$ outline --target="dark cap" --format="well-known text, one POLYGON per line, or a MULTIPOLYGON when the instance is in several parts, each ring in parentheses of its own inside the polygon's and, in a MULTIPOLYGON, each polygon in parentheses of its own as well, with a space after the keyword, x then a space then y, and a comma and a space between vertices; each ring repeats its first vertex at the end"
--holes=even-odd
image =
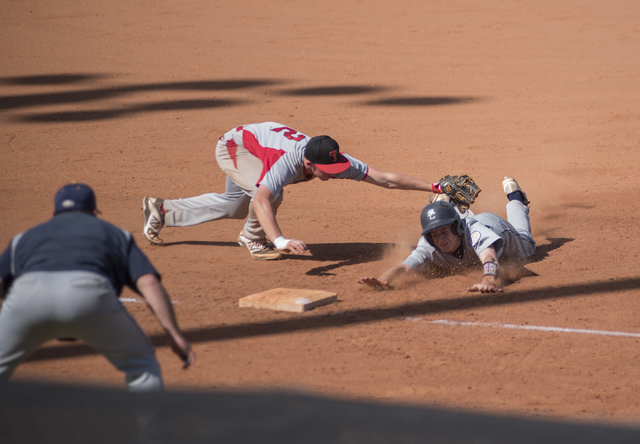
POLYGON ((338 143, 329 136, 324 135, 311 138, 308 143, 305 149, 305 153, 304 157, 322 171, 328 174, 337 174, 346 170, 351 166, 350 161, 340 153, 338 143))
POLYGON ((63 212, 76 211, 89 211, 91 212, 97 210, 96 204, 96 200, 94 192, 88 185, 77 183, 66 185, 58 190, 55 196, 55 207, 54 214, 58 214, 63 212))

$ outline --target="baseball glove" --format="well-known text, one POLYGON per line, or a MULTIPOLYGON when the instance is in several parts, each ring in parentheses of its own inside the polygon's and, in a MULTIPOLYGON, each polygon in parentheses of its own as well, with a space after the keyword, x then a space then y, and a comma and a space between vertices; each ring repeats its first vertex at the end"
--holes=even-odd
POLYGON ((453 176, 447 175, 440 179, 439 183, 443 193, 445 194, 464 212, 474 203, 477 196, 481 190, 472 178, 467 175, 453 176))

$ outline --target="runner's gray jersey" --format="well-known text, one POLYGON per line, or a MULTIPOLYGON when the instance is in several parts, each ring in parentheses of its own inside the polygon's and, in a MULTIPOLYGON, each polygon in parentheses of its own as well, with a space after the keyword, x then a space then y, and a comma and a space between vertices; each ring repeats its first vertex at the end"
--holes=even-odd
POLYGON ((492 213, 481 213, 461 220, 464 231, 462 238, 464 245, 464 256, 460 259, 449 254, 443 253, 428 243, 424 236, 421 237, 416 248, 403 263, 413 269, 425 263, 432 263, 439 266, 446 267, 470 266, 481 263, 477 255, 493 244, 498 258, 514 259, 527 257, 520 247, 522 241, 519 233, 508 221, 492 213))

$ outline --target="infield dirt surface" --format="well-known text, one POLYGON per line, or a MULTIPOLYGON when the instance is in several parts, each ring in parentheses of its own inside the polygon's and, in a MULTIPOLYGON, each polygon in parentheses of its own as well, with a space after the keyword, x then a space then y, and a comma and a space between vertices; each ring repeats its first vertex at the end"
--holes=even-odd
MULTIPOLYGON (((638 190, 640 186, 640 4, 636 1, 433 1, 405 0, 316 2, 236 0, 34 2, 9 0, 3 3, 0 66, 0 245, 5 248, 12 236, 50 218, 55 190, 71 181, 85 182, 95 189, 102 218, 129 230, 162 274, 180 323, 197 354, 195 366, 183 372, 153 316, 143 302, 124 302, 155 343, 168 390, 294 390, 341 398, 442 407, 490 413, 639 425, 640 421, 640 350, 639 285, 638 190), (377 276, 405 258, 420 236, 419 215, 430 194, 388 190, 352 181, 313 181, 288 187, 277 219, 286 236, 306 241, 313 254, 268 262, 255 261, 235 242, 243 221, 227 220, 162 231, 165 247, 152 246, 142 235, 141 199, 146 195, 168 199, 224 191, 224 178, 212 153, 218 138, 234 126, 272 119, 309 135, 330 134, 346 152, 377 168, 435 181, 445 174, 470 174, 483 189, 473 210, 506 215, 501 180, 506 175, 515 177, 531 199, 531 219, 538 252, 499 294, 481 295, 464 291, 480 279, 480 270, 447 277, 416 276, 390 291, 376 292, 356 283, 358 277, 377 276), (336 292, 339 301, 304 314, 238 307, 239 298, 276 287, 313 289, 336 292), (565 331, 507 329, 504 325, 569 329, 565 331), (576 330, 623 332, 628 337, 581 333, 576 330), (438 320, 475 323, 471 325, 431 323, 438 320)), ((33 380, 124 387, 123 376, 104 359, 81 344, 55 341, 47 344, 15 372, 15 381, 33 380)), ((138 297, 127 289, 122 298, 138 297)))

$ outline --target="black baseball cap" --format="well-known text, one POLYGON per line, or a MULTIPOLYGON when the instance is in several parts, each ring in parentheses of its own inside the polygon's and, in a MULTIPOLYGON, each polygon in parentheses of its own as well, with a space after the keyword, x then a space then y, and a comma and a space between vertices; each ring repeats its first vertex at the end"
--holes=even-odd
POLYGON ((87 185, 79 183, 75 183, 66 185, 59 189, 55 196, 55 205, 54 214, 58 214, 63 212, 76 211, 92 211, 90 212, 97 211, 95 194, 93 190, 87 185))
POLYGON ((304 157, 322 171, 328 174, 337 174, 346 170, 351 166, 350 162, 345 156, 340 153, 338 143, 330 137, 325 135, 317 136, 310 139, 305 149, 305 153, 304 157))

